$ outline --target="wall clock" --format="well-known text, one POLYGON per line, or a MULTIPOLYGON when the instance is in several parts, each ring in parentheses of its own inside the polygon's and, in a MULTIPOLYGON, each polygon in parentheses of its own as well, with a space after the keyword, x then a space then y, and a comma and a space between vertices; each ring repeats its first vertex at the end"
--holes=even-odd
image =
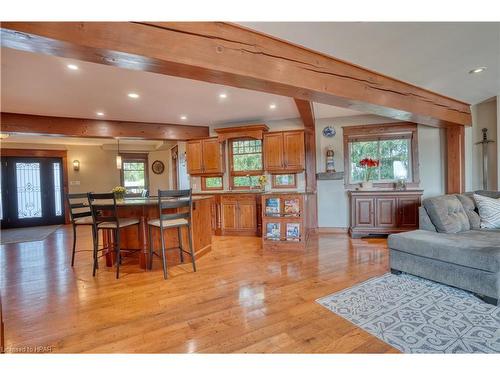
POLYGON ((159 160, 155 160, 152 165, 152 171, 156 174, 162 174, 164 171, 164 164, 163 162, 159 160))
POLYGON ((330 138, 330 137, 334 137, 336 135, 336 131, 333 126, 327 126, 323 129, 322 134, 323 132, 323 136, 330 138))

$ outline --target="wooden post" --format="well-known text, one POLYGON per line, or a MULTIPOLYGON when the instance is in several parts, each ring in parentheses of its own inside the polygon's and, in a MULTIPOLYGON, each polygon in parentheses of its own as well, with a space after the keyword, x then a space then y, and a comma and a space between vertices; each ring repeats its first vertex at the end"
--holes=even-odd
POLYGON ((446 189, 446 194, 463 193, 465 190, 465 144, 464 140, 465 132, 464 126, 456 126, 446 128, 446 174, 447 178, 446 189))

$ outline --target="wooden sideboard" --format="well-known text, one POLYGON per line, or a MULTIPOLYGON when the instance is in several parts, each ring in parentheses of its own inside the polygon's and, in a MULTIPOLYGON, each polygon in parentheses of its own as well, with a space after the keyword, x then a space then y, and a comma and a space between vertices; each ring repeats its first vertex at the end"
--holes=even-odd
POLYGON ((421 204, 421 197, 424 190, 404 190, 400 191, 392 190, 381 190, 357 190, 348 192, 350 204, 350 222, 349 233, 351 237, 356 238, 373 234, 390 234, 418 229, 418 209, 421 204))

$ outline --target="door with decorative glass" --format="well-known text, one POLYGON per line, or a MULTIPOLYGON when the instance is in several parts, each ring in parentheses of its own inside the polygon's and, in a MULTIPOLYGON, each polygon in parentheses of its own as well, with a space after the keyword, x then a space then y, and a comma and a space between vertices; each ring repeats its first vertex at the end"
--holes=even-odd
POLYGON ((64 223, 63 180, 62 160, 58 158, 7 157, 3 157, 1 161, 1 202, 0 211, 2 228, 60 224, 64 223))

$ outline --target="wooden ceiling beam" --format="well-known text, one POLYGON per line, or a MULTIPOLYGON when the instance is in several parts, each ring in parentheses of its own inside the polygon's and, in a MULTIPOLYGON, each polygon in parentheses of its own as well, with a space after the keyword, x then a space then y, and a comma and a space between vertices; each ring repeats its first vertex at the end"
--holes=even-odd
POLYGON ((1 46, 120 67, 164 74, 265 92, 362 111, 400 120, 441 127, 471 124, 470 105, 329 56, 237 25, 220 22, 134 22, 2 22, 1 46))
POLYGON ((314 112, 313 103, 310 102, 306 100, 296 99, 294 99, 297 108, 305 128, 310 128, 314 129, 315 127, 315 117, 314 112))
POLYGON ((2 132, 9 133, 21 133, 77 137, 100 138, 135 138, 157 140, 186 140, 201 137, 205 137, 209 135, 209 128, 205 126, 196 126, 171 124, 117 121, 45 116, 1 112, 0 121, 0 125, 2 132))

